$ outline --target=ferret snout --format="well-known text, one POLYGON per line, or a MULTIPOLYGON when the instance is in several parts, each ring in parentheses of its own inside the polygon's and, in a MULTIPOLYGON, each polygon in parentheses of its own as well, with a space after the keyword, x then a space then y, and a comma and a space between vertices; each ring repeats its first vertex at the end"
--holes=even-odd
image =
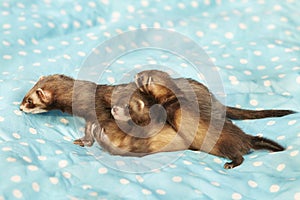
POLYGON ((119 110, 117 106, 113 106, 112 110, 113 110, 114 113, 118 112, 118 110, 119 110))

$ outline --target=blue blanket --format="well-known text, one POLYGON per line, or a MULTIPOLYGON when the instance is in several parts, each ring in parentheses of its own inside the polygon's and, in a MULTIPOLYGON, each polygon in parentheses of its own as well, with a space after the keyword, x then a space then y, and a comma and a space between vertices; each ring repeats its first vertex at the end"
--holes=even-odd
POLYGON ((261 135, 274 140, 286 147, 286 151, 275 153, 256 151, 246 155, 243 165, 227 171, 221 167, 228 160, 203 153, 190 151, 160 153, 140 158, 132 158, 110 155, 96 145, 90 148, 81 148, 71 142, 83 135, 84 123, 82 119, 56 111, 35 115, 24 114, 19 109, 20 102, 26 93, 42 75, 63 74, 77 78, 92 80, 100 84, 116 84, 133 81, 133 75, 138 71, 152 67, 174 72, 173 76, 193 78, 208 85, 216 94, 224 104, 250 109, 292 109, 300 112, 300 25, 299 12, 300 2, 295 0, 273 0, 237 1, 232 0, 176 1, 126 1, 104 0, 99 1, 35 0, 3 0, 0 4, 0 183, 0 199, 295 199, 300 200, 300 127, 299 114, 276 118, 238 121, 234 122, 246 132, 252 135, 261 135), (154 35, 152 30, 161 30, 162 35, 154 35))

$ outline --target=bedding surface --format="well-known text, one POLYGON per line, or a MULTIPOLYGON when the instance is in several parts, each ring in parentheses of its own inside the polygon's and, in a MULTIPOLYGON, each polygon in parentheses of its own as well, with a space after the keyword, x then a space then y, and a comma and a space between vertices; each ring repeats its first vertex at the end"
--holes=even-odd
POLYGON ((272 139, 286 147, 286 151, 275 153, 256 151, 244 156, 245 160, 242 165, 231 170, 224 170, 223 166, 228 160, 203 153, 190 151, 160 153, 140 158, 113 156, 105 152, 96 144, 90 148, 84 148, 74 145, 72 141, 83 136, 84 128, 84 120, 56 111, 34 115, 22 113, 19 109, 20 101, 41 75, 62 74, 103 84, 118 84, 132 81, 136 72, 149 68, 155 68, 173 72, 172 76, 192 78, 206 84, 224 104, 249 109, 291 109, 300 112, 300 19, 299 12, 300 2, 295 0, 249 0, 237 1, 233 0, 175 1, 146 0, 136 1, 92 0, 88 1, 48 0, 41 1, 35 0, 1 0, 0 6, 0 199, 291 199, 300 200, 300 122, 298 113, 280 118, 233 121, 248 134, 259 135, 272 139))

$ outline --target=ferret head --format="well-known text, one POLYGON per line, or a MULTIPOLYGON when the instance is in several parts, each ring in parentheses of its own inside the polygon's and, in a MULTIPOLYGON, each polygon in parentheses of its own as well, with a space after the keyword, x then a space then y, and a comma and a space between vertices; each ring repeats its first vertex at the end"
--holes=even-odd
POLYGON ((52 109, 51 105, 53 104, 54 100, 54 93, 63 83, 64 85, 63 80, 72 79, 63 75, 50 75, 52 76, 41 77, 31 90, 26 94, 20 106, 20 110, 26 113, 30 113, 34 114, 46 112, 52 109))
POLYGON ((134 92, 129 101, 130 102, 126 102, 127 98, 120 98, 114 106, 112 107, 111 112, 113 116, 116 120, 123 121, 129 121, 131 120, 138 125, 146 125, 150 123, 151 119, 150 112, 150 108, 153 104, 153 102, 151 99, 144 96, 137 91, 135 92, 134 92))

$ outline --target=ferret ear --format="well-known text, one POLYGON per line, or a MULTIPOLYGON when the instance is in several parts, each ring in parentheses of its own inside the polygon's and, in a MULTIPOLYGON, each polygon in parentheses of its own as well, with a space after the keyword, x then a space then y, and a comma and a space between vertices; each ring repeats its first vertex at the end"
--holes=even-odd
POLYGON ((51 93, 49 91, 41 89, 42 88, 38 88, 36 91, 37 94, 42 101, 47 102, 47 103, 51 101, 51 97, 52 97, 51 93))
POLYGON ((138 100, 137 102, 138 104, 138 108, 141 110, 143 110, 145 105, 143 101, 142 100, 138 100))
POLYGON ((152 85, 153 83, 153 78, 150 76, 148 79, 147 83, 148 85, 152 85))
POLYGON ((39 79, 40 82, 42 80, 46 77, 44 76, 40 76, 39 79))

